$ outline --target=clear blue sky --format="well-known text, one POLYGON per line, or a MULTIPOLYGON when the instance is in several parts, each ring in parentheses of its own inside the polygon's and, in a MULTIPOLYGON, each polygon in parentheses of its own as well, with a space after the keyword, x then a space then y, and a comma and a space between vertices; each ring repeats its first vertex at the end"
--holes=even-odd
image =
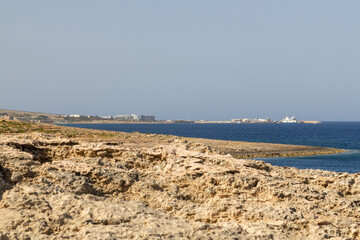
POLYGON ((81 0, 73 1, 8 1, 1 2, 0 15, 0 108, 52 113, 105 115, 120 114, 154 114, 159 119, 197 119, 216 120, 246 117, 270 117, 275 120, 294 113, 301 120, 360 120, 359 104, 360 100, 360 1, 333 1, 329 0, 307 1, 220 1, 216 0, 180 1, 165 0, 161 1, 110 1, 81 0))

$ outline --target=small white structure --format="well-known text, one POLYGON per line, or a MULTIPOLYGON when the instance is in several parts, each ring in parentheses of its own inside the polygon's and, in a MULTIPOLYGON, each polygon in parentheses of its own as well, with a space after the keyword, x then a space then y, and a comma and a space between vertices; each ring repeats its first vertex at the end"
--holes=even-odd
POLYGON ((231 119, 231 122, 234 123, 271 123, 271 119, 269 118, 263 119, 259 118, 253 119, 247 118, 243 118, 241 119, 231 119))
POLYGON ((282 123, 298 123, 298 121, 294 115, 291 117, 289 117, 287 116, 280 121, 282 123))
POLYGON ((138 121, 151 122, 155 121, 155 116, 151 115, 142 115, 132 114, 130 115, 120 115, 112 116, 112 118, 122 121, 138 121))

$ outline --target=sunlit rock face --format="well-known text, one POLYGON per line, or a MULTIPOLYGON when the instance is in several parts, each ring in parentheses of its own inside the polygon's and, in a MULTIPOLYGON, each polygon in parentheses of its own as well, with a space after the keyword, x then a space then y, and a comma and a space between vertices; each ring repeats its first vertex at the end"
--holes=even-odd
POLYGON ((354 239, 359 238, 360 198, 360 175, 312 170, 276 167, 261 161, 236 159, 229 155, 221 154, 202 142, 198 143, 175 138, 164 144, 148 147, 131 147, 118 140, 76 139, 41 133, 27 133, 23 134, 0 135, 0 239, 193 239, 354 239))

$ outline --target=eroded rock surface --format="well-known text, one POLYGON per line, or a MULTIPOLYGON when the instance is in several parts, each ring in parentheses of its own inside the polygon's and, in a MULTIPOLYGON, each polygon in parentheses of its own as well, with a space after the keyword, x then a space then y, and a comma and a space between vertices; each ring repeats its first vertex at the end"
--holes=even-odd
POLYGON ((175 139, 167 144, 148 148, 132 148, 115 141, 91 141, 63 138, 49 134, 32 133, 25 134, 1 135, 0 143, 0 239, 200 239, 359 239, 360 197, 360 174, 337 173, 315 170, 304 170, 276 167, 261 161, 235 159, 229 155, 222 155, 201 143, 191 143, 181 139, 175 139))

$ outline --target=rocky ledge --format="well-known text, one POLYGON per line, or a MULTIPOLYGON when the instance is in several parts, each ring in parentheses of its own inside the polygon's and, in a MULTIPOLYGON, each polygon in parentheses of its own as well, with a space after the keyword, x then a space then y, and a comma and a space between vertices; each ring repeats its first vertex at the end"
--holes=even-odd
MULTIPOLYGON (((360 175, 272 166, 261 161, 236 159, 229 154, 225 155, 213 150, 210 146, 175 137, 167 140, 167 144, 148 147, 131 147, 117 136, 110 138, 81 137, 66 136, 53 131, 43 132, 33 132, 5 134, 0 135, 0 239, 219 239, 358 239, 360 230, 360 175)), ((128 134, 122 139, 128 139, 139 134, 128 134)), ((156 137, 146 136, 150 140, 156 137)))

